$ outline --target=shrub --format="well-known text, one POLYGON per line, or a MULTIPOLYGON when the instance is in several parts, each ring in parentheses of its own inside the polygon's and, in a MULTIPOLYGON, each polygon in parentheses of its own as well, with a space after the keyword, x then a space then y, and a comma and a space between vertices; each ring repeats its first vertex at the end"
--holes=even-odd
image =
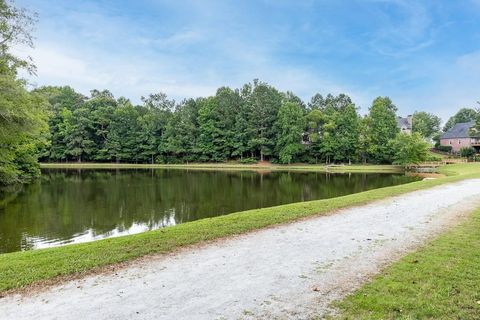
POLYGON ((446 146, 440 145, 436 147, 437 150, 442 152, 446 152, 450 153, 452 150, 452 146, 446 146))
POLYGON ((460 153, 461 157, 469 158, 473 157, 476 153, 475 149, 471 147, 464 147, 460 149, 460 153))
POLYGON ((257 159, 253 158, 244 158, 239 161, 242 164, 253 164, 258 162, 257 159))
POLYGON ((431 153, 430 152, 427 156, 426 161, 435 162, 442 161, 443 159, 443 157, 442 156, 431 153))

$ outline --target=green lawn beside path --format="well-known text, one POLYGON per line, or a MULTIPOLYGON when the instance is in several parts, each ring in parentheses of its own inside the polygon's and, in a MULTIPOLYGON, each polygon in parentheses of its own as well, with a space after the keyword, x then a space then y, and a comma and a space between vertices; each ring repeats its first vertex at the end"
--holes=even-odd
POLYGON ((480 209, 471 215, 467 221, 447 232, 412 254, 408 255, 388 268, 380 275, 340 303, 335 304, 340 308, 340 314, 334 318, 347 319, 472 319, 480 319, 480 209))
POLYGON ((199 220, 144 233, 86 243, 30 251, 9 253, 0 255, 0 292, 19 288, 63 276, 76 275, 91 271, 101 267, 123 262, 151 254, 167 253, 186 246, 201 243, 207 241, 240 234, 278 224, 286 223, 310 216, 330 214, 339 209, 363 204, 388 197, 465 179, 480 177, 480 164, 459 164, 440 168, 441 173, 448 175, 443 178, 433 180, 421 181, 358 193, 336 198, 296 203, 273 207, 240 212, 218 217, 199 220))

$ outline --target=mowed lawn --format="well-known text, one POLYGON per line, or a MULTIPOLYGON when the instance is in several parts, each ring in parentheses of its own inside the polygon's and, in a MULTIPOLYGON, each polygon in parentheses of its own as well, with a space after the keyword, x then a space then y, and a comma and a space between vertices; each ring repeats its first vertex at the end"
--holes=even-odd
POLYGON ((347 319, 480 319, 480 208, 468 220, 452 230, 442 235, 416 252, 408 255, 387 269, 379 276, 343 301, 335 305, 340 308, 340 314, 334 318, 347 319))

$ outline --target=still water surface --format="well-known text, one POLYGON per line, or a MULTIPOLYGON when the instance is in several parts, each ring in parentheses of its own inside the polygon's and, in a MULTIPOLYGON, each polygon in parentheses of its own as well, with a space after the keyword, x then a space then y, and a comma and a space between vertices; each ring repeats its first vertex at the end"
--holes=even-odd
POLYGON ((400 174, 328 174, 320 172, 293 172, 281 171, 265 172, 241 171, 209 171, 165 169, 108 170, 44 169, 40 181, 22 188, 16 195, 8 194, 0 195, 0 253, 34 249, 137 233, 204 218, 217 216, 239 211, 296 202, 330 198, 376 188, 401 184, 417 180, 400 174))

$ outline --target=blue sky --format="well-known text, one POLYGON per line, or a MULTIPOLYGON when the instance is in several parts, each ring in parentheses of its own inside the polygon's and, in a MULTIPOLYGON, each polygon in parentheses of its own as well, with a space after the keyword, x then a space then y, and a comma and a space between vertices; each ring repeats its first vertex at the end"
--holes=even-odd
POLYGON ((315 93, 348 93, 365 114, 374 97, 381 95, 391 97, 402 116, 422 109, 440 115, 444 121, 460 107, 473 107, 480 98, 480 0, 433 0, 429 1, 377 0, 288 1, 278 0, 209 1, 155 1, 151 0, 123 1, 17 0, 17 4, 39 13, 39 21, 36 32, 36 48, 30 53, 38 67, 38 76, 30 80, 35 84, 70 85, 82 93, 88 93, 90 89, 109 89, 117 96, 123 95, 135 102, 143 95, 161 91, 176 99, 210 95, 220 86, 238 87, 256 77, 282 90, 290 90, 307 101, 315 93))

